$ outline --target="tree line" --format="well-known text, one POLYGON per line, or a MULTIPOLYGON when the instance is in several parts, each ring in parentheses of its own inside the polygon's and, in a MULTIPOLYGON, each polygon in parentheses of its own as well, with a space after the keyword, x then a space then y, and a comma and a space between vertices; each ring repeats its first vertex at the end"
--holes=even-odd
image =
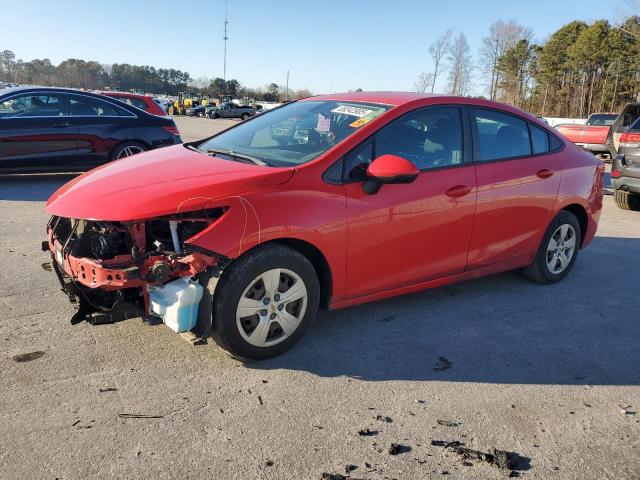
POLYGON ((640 100, 640 17, 635 15, 614 26, 608 20, 600 20, 589 23, 574 21, 564 25, 543 42, 535 44, 532 31, 514 21, 497 21, 490 26, 487 36, 483 38, 478 63, 474 62, 469 45, 463 32, 456 35, 450 30, 443 33, 427 50, 433 65, 433 71, 420 74, 415 84, 415 90, 421 92, 435 92, 437 80, 446 75, 446 88, 440 92, 456 95, 472 94, 472 81, 476 83, 484 82, 485 88, 483 96, 522 108, 538 115, 556 117, 584 117, 597 112, 617 112, 627 102, 640 100))
POLYGON ((48 59, 36 59, 29 61, 18 60, 11 50, 0 51, 0 81, 28 85, 55 86, 93 90, 103 90, 108 89, 124 91, 141 90, 148 93, 174 95, 184 91, 205 94, 218 98, 223 95, 230 95, 234 97, 249 97, 257 100, 272 101, 299 98, 312 94, 307 90, 288 90, 274 83, 269 84, 262 88, 243 87, 236 79, 225 80, 221 78, 210 79, 205 77, 192 79, 188 73, 180 70, 125 64, 116 64, 108 65, 97 62, 78 59, 67 59, 56 66, 48 59))
POLYGON ((95 61, 87 61, 80 59, 66 59, 56 66, 48 59, 36 59, 29 61, 18 60, 15 54, 9 50, 0 51, 0 81, 6 82, 31 85, 54 86, 89 89, 116 89, 126 91, 132 89, 140 89, 150 92, 174 95, 186 89, 190 80, 189 73, 178 70, 125 64, 105 65, 95 61))

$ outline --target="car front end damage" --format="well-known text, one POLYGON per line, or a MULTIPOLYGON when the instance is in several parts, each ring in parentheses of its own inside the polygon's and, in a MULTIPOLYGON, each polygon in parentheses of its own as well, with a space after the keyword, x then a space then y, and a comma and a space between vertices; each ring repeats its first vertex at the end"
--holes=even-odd
POLYGON ((197 276, 209 269, 218 273, 230 259, 189 242, 197 235, 210 227, 225 214, 226 208, 220 207, 188 213, 183 213, 140 221, 115 222, 67 218, 53 215, 47 225, 47 240, 42 243, 43 250, 51 254, 52 262, 43 265, 45 269, 54 271, 66 295, 78 308, 71 323, 87 320, 93 323, 111 322, 130 316, 132 311, 149 321, 154 316, 150 310, 149 292, 154 287, 179 278, 197 276))

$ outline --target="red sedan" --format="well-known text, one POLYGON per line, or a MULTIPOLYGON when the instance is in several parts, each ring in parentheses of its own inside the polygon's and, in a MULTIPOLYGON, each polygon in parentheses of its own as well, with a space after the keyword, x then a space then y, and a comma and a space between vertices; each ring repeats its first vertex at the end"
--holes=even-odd
POLYGON ((512 107, 480 99, 407 93, 363 92, 311 97, 255 117, 206 140, 150 152, 100 167, 67 183, 48 200, 47 209, 52 215, 44 248, 52 251, 52 264, 69 295, 78 298, 83 314, 95 309, 109 309, 121 301, 144 299, 145 315, 155 316, 148 292, 181 278, 197 275, 209 292, 199 303, 200 312, 212 312, 198 328, 212 330, 219 343, 240 357, 265 358, 284 352, 297 341, 312 322, 319 307, 340 308, 518 268, 535 282, 550 284, 561 280, 571 271, 580 250, 592 241, 602 209, 603 164, 561 137, 535 117, 512 107))
POLYGON ((137 94, 126 92, 105 91, 97 92, 97 93, 114 98, 138 108, 151 114, 161 116, 168 116, 167 112, 160 107, 153 99, 153 98, 147 95, 137 94))

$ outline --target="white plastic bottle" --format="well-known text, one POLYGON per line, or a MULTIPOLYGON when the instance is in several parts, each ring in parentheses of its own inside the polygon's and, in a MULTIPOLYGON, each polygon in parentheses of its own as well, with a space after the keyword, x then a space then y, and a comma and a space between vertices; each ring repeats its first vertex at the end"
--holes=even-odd
POLYGON ((197 322, 199 303, 203 295, 203 287, 195 280, 189 277, 182 277, 159 287, 152 287, 149 293, 151 306, 151 312, 161 317, 164 323, 175 332, 184 332, 193 329, 197 322))

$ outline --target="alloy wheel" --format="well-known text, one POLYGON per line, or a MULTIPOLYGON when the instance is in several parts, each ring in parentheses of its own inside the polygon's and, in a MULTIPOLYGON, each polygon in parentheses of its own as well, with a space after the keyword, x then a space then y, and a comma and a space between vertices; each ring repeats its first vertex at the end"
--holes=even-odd
POLYGON ((128 145, 130 146, 125 146, 118 154, 116 158, 117 159, 119 159, 127 157, 144 152, 144 149, 138 146, 132 145, 128 145))
POLYGON ((236 311, 236 322, 239 333, 247 342, 256 347, 269 347, 277 344, 292 336, 297 329, 305 315, 308 301, 308 294, 306 286, 301 277, 291 270, 278 268, 269 270, 254 278, 243 292, 238 303, 236 311))
POLYGON ((575 252, 576 246, 576 232, 573 226, 568 224, 563 224, 557 228, 551 237, 547 246, 546 259, 547 267, 550 273, 557 275, 563 272, 570 264, 575 252))

